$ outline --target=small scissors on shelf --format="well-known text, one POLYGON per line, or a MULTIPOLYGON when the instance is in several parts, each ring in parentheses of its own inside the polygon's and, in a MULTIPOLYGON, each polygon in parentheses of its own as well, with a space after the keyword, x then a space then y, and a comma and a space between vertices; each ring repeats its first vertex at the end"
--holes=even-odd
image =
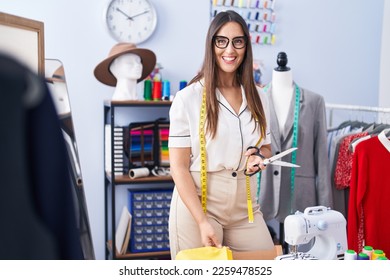
MULTIPOLYGON (((256 155, 262 158, 263 160, 263 165, 267 165, 270 164, 282 166, 287 167, 300 167, 299 165, 295 164, 289 162, 281 161, 279 159, 292 152, 298 149, 296 147, 288 149, 273 156, 269 158, 266 158, 262 155, 261 155, 258 148, 254 146, 251 146, 247 149, 255 148, 257 151, 251 155, 256 155)), ((259 170, 253 173, 248 174, 245 168, 244 174, 250 176, 254 175, 262 169, 259 168, 259 170)), ((260 165, 257 164, 252 166, 254 166, 260 167, 258 166, 260 165)))

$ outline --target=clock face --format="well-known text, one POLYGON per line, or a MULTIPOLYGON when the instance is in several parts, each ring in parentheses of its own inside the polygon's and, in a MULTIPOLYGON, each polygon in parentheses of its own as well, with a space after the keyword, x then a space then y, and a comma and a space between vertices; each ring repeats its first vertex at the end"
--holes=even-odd
POLYGON ((157 15, 154 6, 147 0, 112 0, 108 6, 106 12, 106 24, 109 32, 113 38, 119 42, 130 42, 135 44, 140 43, 148 39, 153 33, 156 28, 157 20, 157 15))

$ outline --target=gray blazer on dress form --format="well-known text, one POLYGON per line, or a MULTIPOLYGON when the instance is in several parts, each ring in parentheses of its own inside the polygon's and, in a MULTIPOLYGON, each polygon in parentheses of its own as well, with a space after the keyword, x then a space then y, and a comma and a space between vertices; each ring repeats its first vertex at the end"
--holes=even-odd
MULTIPOLYGON (((327 151, 327 132, 325 103, 323 97, 306 89, 300 88, 301 93, 300 98, 299 127, 298 132, 298 149, 296 152, 296 163, 302 167, 296 169, 293 205, 291 207, 291 168, 274 165, 269 165, 266 170, 262 172, 261 176, 260 193, 259 200, 262 212, 266 221, 275 219, 282 223, 286 217, 298 210, 303 212, 306 207, 322 205, 328 207, 332 207, 332 191, 331 186, 329 161, 327 151)), ((286 123, 281 135, 272 98, 269 98, 270 112, 271 145, 273 154, 280 152, 292 147, 293 141, 293 131, 295 100, 296 95, 294 91, 294 96, 291 103, 286 123)), ((289 154, 280 160, 291 162, 291 154, 289 154)), ((269 87, 268 95, 271 95, 271 87, 269 87)))

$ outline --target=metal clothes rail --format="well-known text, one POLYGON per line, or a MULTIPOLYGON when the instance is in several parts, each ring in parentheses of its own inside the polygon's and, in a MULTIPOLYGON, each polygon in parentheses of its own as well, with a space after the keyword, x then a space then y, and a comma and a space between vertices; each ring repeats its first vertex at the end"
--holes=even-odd
POLYGON ((333 120, 333 111, 336 110, 359 111, 362 112, 372 112, 379 113, 390 114, 390 108, 384 107, 383 107, 361 106, 336 104, 326 103, 325 106, 329 111, 329 126, 332 126, 333 120))

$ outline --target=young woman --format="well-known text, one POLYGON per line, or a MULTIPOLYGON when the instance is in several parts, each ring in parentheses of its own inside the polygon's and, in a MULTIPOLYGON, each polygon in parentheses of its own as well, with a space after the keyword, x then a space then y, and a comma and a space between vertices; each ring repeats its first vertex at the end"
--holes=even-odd
POLYGON ((266 168, 262 163, 262 157, 271 157, 271 152, 269 132, 267 125, 268 111, 266 98, 255 85, 253 77, 253 62, 250 35, 244 19, 234 11, 226 11, 218 13, 211 23, 207 34, 204 61, 200 72, 192 80, 187 87, 177 93, 170 110, 170 126, 169 147, 171 172, 175 185, 171 206, 169 224, 169 235, 172 260, 180 250, 205 246, 227 246, 234 251, 271 250, 274 245, 257 202, 256 193, 257 189, 256 176, 245 176, 266 168))

